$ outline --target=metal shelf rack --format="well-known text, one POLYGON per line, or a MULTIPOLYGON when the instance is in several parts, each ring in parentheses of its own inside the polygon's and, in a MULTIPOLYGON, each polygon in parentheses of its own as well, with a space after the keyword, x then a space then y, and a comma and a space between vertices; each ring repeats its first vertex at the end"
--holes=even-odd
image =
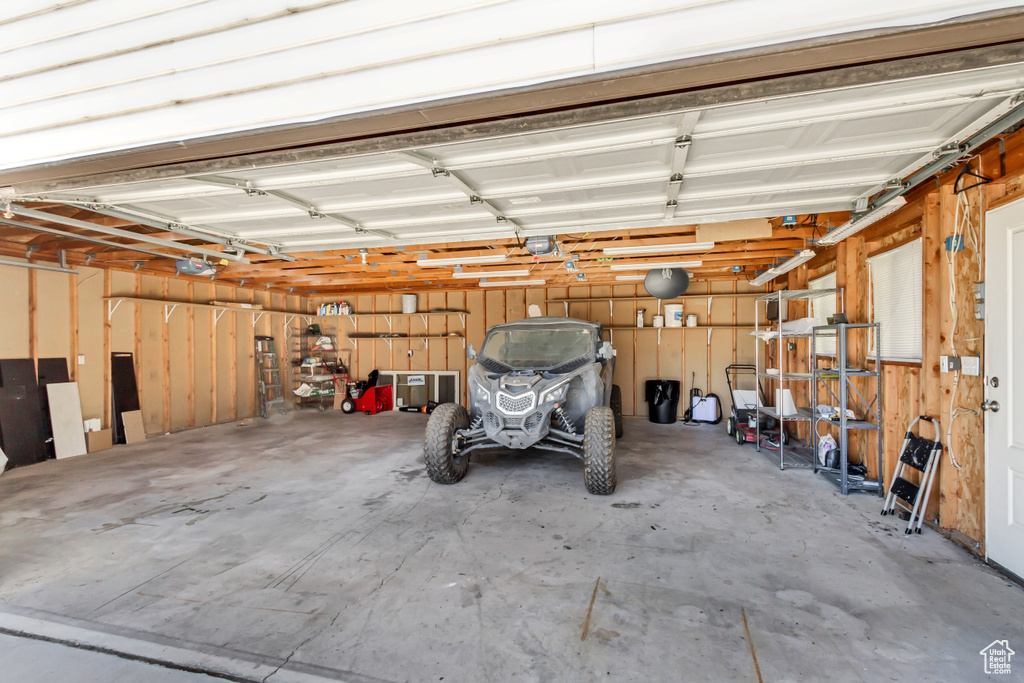
MULTIPOLYGON (((802 340, 811 348, 806 350, 810 369, 814 368, 813 357, 813 332, 784 332, 781 323, 784 301, 808 301, 822 297, 839 295, 838 299, 842 307, 842 288, 814 290, 781 290, 755 298, 755 328, 753 334, 768 346, 774 342, 778 368, 776 373, 769 373, 762 362, 760 344, 755 344, 755 361, 759 378, 773 380, 778 384, 780 402, 784 399, 786 382, 807 382, 809 390, 814 381, 814 372, 793 372, 787 367, 788 357, 787 340, 802 340), (775 329, 763 328, 760 321, 767 320, 767 307, 770 302, 777 302, 780 320, 775 329), (765 307, 763 316, 760 307, 763 303, 765 307)), ((796 406, 796 413, 784 414, 781 406, 757 406, 758 415, 777 421, 780 435, 778 446, 779 468, 816 468, 816 445, 786 444, 786 423, 807 423, 813 433, 815 414, 810 406, 796 406)), ((755 445, 758 452, 762 451, 761 422, 759 418, 757 426, 757 438, 755 445)), ((765 348, 765 363, 769 354, 765 348)))
POLYGON ((812 366, 815 376, 811 393, 813 405, 818 406, 819 388, 824 387, 827 393, 821 398, 829 398, 838 404, 838 420, 831 420, 815 411, 813 435, 816 440, 820 423, 839 428, 838 440, 840 455, 840 467, 836 469, 822 468, 815 457, 813 470, 822 474, 836 485, 844 496, 852 491, 874 493, 882 498, 884 489, 883 476, 883 422, 881 418, 882 392, 882 368, 880 359, 874 371, 863 368, 849 368, 847 361, 848 338, 851 331, 874 333, 875 349, 880 349, 880 325, 876 323, 850 323, 814 327, 813 333, 815 341, 819 336, 834 336, 837 342, 836 349, 835 368, 818 368, 817 344, 812 344, 812 366), (876 431, 878 480, 851 478, 848 469, 849 430, 861 430, 876 431), (869 402, 851 381, 858 378, 875 379, 876 390, 875 399, 869 402), (847 409, 851 407, 851 397, 854 405, 863 409, 859 418, 847 418, 847 409))
POLYGON ((293 336, 292 354, 298 362, 292 376, 293 389, 305 383, 313 387, 314 394, 307 396, 295 396, 295 409, 300 410, 306 406, 314 406, 323 413, 333 403, 336 386, 346 389, 348 376, 343 373, 339 374, 332 370, 340 368, 336 335, 329 333, 310 334, 304 332, 293 336), (330 348, 317 348, 319 338, 330 338, 330 348), (314 362, 306 362, 307 358, 314 362))

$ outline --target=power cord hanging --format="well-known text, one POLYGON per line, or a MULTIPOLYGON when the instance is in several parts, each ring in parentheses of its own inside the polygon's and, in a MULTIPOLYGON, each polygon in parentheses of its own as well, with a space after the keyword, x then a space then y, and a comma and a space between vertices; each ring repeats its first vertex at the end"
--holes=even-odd
MULTIPOLYGON (((945 253, 950 275, 949 302, 952 324, 950 347, 954 358, 961 358, 956 344, 980 340, 980 338, 957 339, 957 333, 959 318, 956 305, 957 299, 957 261, 958 247, 966 240, 973 248, 979 275, 981 271, 982 237, 979 225, 975 225, 971 217, 971 210, 966 191, 987 184, 990 180, 969 170, 970 164, 976 157, 969 158, 953 186, 956 199, 952 244, 945 253), (957 188, 957 184, 966 176, 978 178, 983 180, 962 188, 957 188)), ((949 403, 950 418, 947 424, 946 447, 952 467, 961 472, 963 468, 956 457, 952 437, 954 424, 957 418, 968 414, 980 416, 979 411, 957 405, 957 394, 962 370, 956 369, 954 373, 953 384, 949 403)))

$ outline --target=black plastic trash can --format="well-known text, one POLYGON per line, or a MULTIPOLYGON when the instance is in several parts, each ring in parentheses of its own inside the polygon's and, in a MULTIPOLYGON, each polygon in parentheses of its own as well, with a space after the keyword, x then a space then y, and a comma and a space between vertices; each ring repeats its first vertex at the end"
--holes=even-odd
POLYGON ((652 423, 669 424, 676 422, 680 395, 680 382, 676 380, 655 379, 646 381, 645 397, 649 407, 649 419, 652 423))

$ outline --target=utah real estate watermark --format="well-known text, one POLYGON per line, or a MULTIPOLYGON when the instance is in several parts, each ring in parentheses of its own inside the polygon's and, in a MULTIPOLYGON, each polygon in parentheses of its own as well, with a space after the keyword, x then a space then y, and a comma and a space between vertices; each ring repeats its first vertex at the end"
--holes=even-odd
POLYGON ((995 640, 979 652, 984 659, 984 673, 988 675, 1009 675, 1011 672, 1011 660, 1015 652, 1011 649, 1007 640, 995 640))

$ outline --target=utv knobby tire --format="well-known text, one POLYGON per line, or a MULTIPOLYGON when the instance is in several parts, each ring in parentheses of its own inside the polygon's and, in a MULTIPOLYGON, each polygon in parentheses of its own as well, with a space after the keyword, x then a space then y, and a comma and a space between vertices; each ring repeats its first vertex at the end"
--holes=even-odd
POLYGON ((610 405, 614 415, 615 436, 617 439, 623 437, 622 404, 622 399, 620 385, 613 385, 611 390, 610 405))
POLYGON ((586 488, 592 495, 610 495, 616 488, 615 436, 615 417, 611 407, 595 406, 587 410, 585 420, 584 447, 584 476, 586 488))
POLYGON ((468 454, 456 458, 452 452, 452 444, 456 430, 468 428, 468 413, 462 405, 454 403, 446 403, 437 407, 430 416, 427 426, 424 447, 425 464, 430 479, 439 484, 455 484, 467 474, 469 459, 468 454))

